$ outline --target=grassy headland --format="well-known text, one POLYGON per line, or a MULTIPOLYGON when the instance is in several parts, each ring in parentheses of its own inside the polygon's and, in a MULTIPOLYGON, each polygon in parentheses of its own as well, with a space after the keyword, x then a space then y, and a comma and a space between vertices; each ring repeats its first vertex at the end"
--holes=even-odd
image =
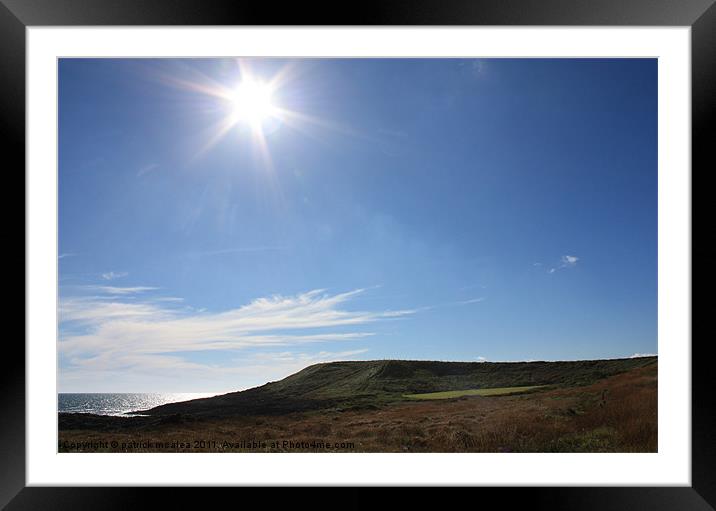
POLYGON ((336 451, 383 452, 499 452, 503 451, 536 452, 568 451, 577 452, 654 452, 657 445, 657 417, 656 413, 657 357, 626 359, 562 362, 479 363, 384 360, 361 362, 337 362, 313 365, 285 379, 241 392, 161 406, 144 412, 144 417, 106 417, 83 414, 59 414, 59 451, 167 452, 288 451, 328 452, 336 451), (417 399, 405 395, 436 394, 444 399, 417 399))

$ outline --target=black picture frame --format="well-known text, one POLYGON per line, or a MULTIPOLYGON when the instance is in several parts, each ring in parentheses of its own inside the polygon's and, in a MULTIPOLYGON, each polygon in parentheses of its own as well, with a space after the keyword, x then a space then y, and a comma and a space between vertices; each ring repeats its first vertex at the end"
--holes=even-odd
MULTIPOLYGON (((716 139, 716 8, 713 0, 459 0, 364 1, 353 4, 287 3, 279 8, 271 2, 204 0, 0 0, 0 142, 4 147, 5 174, 18 177, 25 164, 25 28, 31 26, 186 25, 428 25, 677 26, 691 26, 692 118, 692 178, 716 168, 712 147, 716 139)), ((710 339, 692 339, 692 487, 481 488, 482 503, 487 495, 509 508, 517 502, 539 508, 562 509, 659 510, 663 509, 706 510, 716 507, 716 452, 713 390, 716 380, 708 352, 710 339)), ((25 348, 19 337, 7 336, 4 349, 5 363, 0 374, 0 504, 10 509, 96 509, 137 507, 147 503, 146 490, 119 488, 73 488, 25 487, 25 348)), ((357 489, 349 489, 341 494, 342 507, 372 507, 371 498, 357 489)), ((175 488, 170 491, 159 491, 166 507, 188 502, 189 489, 175 488)), ((712 279, 700 273, 699 281, 704 288, 712 279)), ((15 218, 17 211, 7 208, 6 218, 15 218)))

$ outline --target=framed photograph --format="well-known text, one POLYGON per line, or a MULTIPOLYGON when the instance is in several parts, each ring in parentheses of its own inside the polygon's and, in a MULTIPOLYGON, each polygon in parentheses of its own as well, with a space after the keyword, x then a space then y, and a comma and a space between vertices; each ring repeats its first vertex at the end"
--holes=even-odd
POLYGON ((311 7, 274 12, 270 8, 184 2, 94 2, 91 9, 72 1, 25 3, 4 0, 2 8, 3 116, 8 150, 26 170, 26 332, 4 377, 2 502, 10 509, 77 506, 81 501, 126 508, 137 496, 122 486, 426 486, 525 487, 518 493, 493 489, 502 503, 524 499, 548 507, 631 509, 711 509, 716 498, 710 370, 705 344, 692 338, 691 260, 692 167, 712 168, 716 11, 711 2, 578 2, 566 9, 561 2, 379 2, 349 16, 311 7))

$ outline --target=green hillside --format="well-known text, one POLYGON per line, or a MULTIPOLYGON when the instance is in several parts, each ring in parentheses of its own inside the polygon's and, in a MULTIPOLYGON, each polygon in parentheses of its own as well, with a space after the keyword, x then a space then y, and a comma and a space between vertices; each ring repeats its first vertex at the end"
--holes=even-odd
POLYGON ((656 356, 624 359, 554 362, 448 362, 392 360, 335 362, 312 365, 282 380, 244 391, 207 398, 165 405, 143 412, 149 415, 173 415, 218 416, 260 414, 276 414, 330 408, 351 408, 372 407, 405 399, 404 394, 413 394, 507 387, 543 386, 547 385, 566 386, 588 385, 600 379, 637 368, 656 363, 656 356))

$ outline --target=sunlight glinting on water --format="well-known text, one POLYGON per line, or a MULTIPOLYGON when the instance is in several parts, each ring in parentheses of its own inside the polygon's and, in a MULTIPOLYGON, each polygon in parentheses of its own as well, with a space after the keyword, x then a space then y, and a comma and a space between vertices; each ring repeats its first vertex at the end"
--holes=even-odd
POLYGON ((102 393, 84 394, 60 393, 58 397, 58 411, 68 413, 88 413, 100 415, 126 415, 130 412, 145 410, 164 404, 214 396, 214 393, 102 393))

